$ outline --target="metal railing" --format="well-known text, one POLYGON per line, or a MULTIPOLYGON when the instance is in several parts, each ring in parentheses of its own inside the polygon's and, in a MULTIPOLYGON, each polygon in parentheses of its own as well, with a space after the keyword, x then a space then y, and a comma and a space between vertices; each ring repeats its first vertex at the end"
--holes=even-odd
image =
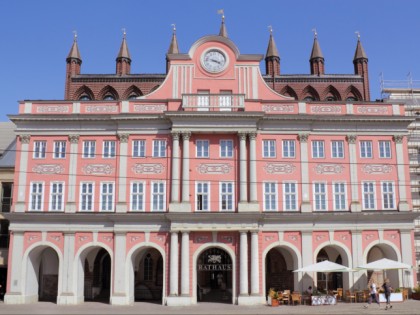
POLYGON ((182 94, 182 107, 184 110, 197 111, 238 111, 244 109, 244 105, 245 95, 243 94, 182 94))

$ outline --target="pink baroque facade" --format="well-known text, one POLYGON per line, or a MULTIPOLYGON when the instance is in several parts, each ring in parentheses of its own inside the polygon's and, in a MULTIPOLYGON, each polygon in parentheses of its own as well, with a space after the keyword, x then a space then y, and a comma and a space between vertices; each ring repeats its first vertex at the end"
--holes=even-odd
MULTIPOLYGON (((17 127, 18 143, 13 212, 9 216, 11 234, 6 303, 27 303, 39 300, 51 300, 61 304, 77 304, 89 300, 103 300, 124 306, 140 300, 157 300, 166 305, 188 305, 206 301, 240 304, 264 304, 269 287, 302 291, 314 282, 319 288, 364 289, 371 274, 364 272, 331 274, 329 278, 308 274, 293 273, 295 269, 326 259, 353 267, 384 257, 413 265, 413 221, 407 153, 407 126, 412 120, 404 116, 404 106, 397 104, 362 102, 335 102, 315 103, 300 101, 277 93, 267 84, 260 72, 261 55, 241 54, 233 42, 224 36, 206 36, 195 42, 186 54, 168 54, 168 74, 160 86, 148 94, 134 99, 118 101, 22 101, 19 106, 19 114, 10 117, 17 127)), ((398 272, 390 271, 388 275, 394 286, 412 287, 416 280, 412 272, 402 279, 398 272)))

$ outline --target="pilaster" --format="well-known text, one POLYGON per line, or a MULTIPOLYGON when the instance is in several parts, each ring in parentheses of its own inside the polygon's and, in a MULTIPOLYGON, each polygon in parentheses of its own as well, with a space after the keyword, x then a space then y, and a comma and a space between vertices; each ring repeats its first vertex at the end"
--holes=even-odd
POLYGON ((127 187, 130 187, 127 178, 127 166, 128 148, 128 144, 129 134, 124 133, 120 133, 116 136, 118 136, 120 146, 119 151, 119 155, 117 158, 119 159, 118 184, 118 201, 116 207, 116 212, 123 213, 127 212, 127 187))
POLYGON ((405 176, 405 172, 404 151, 403 145, 404 135, 395 135, 393 138, 395 145, 395 149, 397 161, 398 186, 399 192, 399 200, 398 207, 399 211, 409 211, 409 206, 407 200, 407 193, 406 188, 407 186, 405 176))
POLYGON ((298 135, 299 143, 300 141, 301 163, 301 175, 302 195, 301 212, 303 213, 312 211, 310 200, 309 179, 309 169, 308 162, 309 164, 308 153, 308 141, 309 133, 302 133, 298 135))
POLYGON ((349 148, 350 172, 350 179, 351 199, 350 208, 351 212, 361 212, 361 205, 359 201, 359 186, 357 168, 358 163, 357 162, 357 155, 356 144, 357 136, 353 134, 348 134, 346 138, 349 148))
POLYGON ((28 184, 27 181, 27 173, 29 153, 29 145, 31 136, 27 134, 19 135, 19 139, 21 143, 20 152, 20 159, 19 168, 20 166, 19 174, 18 183, 15 183, 15 187, 18 187, 18 193, 15 207, 14 208, 14 212, 25 212, 26 188, 28 184))

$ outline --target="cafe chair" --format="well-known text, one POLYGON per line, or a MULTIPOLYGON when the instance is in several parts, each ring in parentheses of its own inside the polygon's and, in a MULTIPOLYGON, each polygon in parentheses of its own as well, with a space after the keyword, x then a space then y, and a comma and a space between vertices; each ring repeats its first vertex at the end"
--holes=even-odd
POLYGON ((283 304, 290 304, 290 290, 284 290, 283 292, 283 296, 282 301, 283 299, 283 304))
POLYGON ((292 293, 291 296, 291 301, 292 305, 295 305, 295 303, 298 303, 300 306, 301 302, 301 297, 300 293, 292 293))
POLYGON ((342 301, 343 299, 343 288, 337 288, 337 295, 336 297, 337 301, 342 301))
POLYGON ((356 302, 356 298, 355 294, 350 291, 351 290, 346 290, 345 292, 345 296, 347 301, 351 301, 349 302, 351 303, 353 299, 355 303, 356 302))

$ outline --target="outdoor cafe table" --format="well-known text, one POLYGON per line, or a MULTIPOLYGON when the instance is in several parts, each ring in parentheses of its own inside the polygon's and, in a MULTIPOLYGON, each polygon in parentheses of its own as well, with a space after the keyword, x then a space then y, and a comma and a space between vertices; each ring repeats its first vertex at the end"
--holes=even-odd
POLYGON ((332 295, 321 295, 319 296, 311 296, 311 305, 334 305, 337 303, 336 298, 332 295))

